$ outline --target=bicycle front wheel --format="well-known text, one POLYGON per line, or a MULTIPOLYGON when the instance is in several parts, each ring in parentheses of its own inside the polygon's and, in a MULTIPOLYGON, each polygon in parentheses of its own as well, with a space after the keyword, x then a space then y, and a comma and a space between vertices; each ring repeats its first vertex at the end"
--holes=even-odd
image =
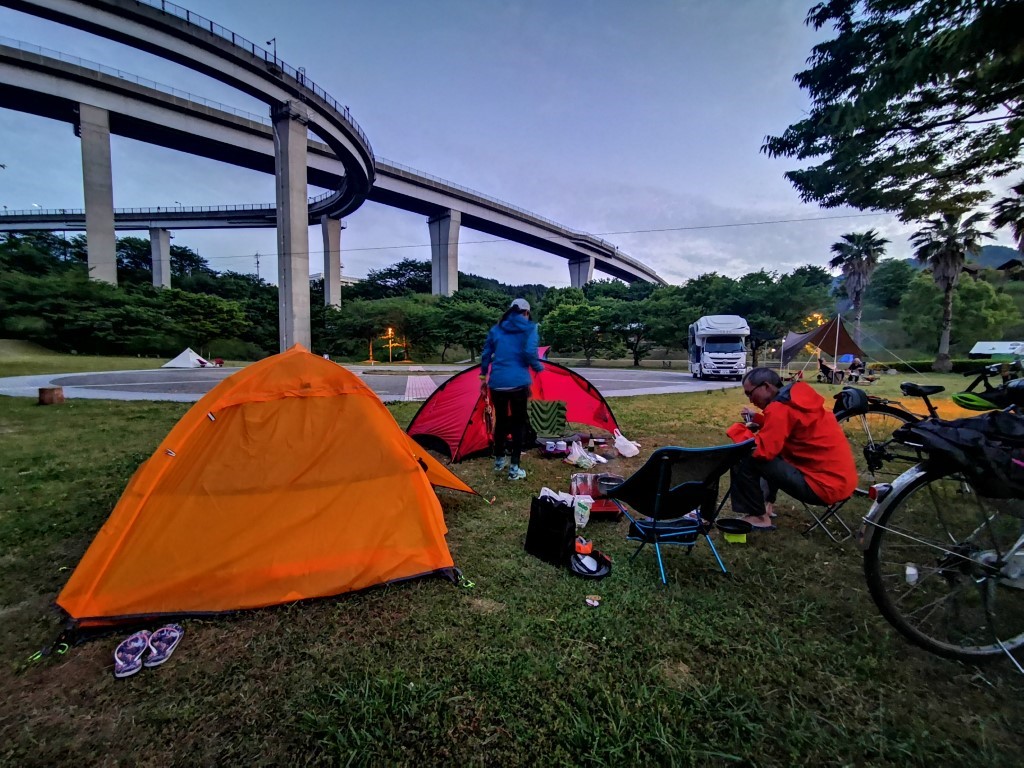
POLYGON ((884 617, 911 642, 943 657, 976 662, 1024 645, 1024 554, 1020 545, 1024 534, 1024 500, 996 500, 979 497, 961 475, 922 471, 911 482, 895 491, 875 520, 867 519, 868 537, 864 565, 869 591, 884 617))

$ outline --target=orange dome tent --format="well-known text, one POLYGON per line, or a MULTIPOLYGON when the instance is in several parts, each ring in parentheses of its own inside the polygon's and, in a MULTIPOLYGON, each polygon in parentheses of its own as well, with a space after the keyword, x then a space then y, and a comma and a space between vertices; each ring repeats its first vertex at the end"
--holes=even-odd
POLYGON ((441 507, 431 485, 474 492, 405 434, 375 394, 354 374, 297 346, 246 368, 224 380, 190 409, 136 473, 56 601, 81 629, 148 618, 233 611, 343 593, 381 584, 453 569, 441 507))

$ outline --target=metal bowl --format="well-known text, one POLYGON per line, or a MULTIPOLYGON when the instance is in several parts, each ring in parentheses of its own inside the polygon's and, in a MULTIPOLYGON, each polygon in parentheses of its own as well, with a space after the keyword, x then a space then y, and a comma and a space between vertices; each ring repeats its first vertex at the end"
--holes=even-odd
POLYGON ((752 531, 752 524, 745 520, 734 518, 718 518, 715 523, 717 528, 724 533, 735 534, 746 534, 752 531))
POLYGON ((599 475, 597 482, 597 488, 598 494, 602 496, 607 495, 608 492, 619 485, 624 481, 623 477, 615 475, 599 475))

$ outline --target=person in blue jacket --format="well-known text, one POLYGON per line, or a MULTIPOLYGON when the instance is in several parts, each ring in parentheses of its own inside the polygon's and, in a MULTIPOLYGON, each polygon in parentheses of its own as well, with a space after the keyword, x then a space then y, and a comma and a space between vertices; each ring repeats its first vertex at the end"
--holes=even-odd
POLYGON ((516 298, 497 324, 490 329, 481 354, 481 379, 490 391, 490 398, 495 414, 494 443, 494 472, 500 472, 508 468, 509 480, 523 480, 527 473, 520 466, 522 445, 527 422, 527 404, 530 394, 532 381, 530 369, 540 373, 544 368, 538 357, 538 326, 530 320, 530 304, 524 298, 516 298), (510 434, 511 444, 507 454, 505 441, 510 434))

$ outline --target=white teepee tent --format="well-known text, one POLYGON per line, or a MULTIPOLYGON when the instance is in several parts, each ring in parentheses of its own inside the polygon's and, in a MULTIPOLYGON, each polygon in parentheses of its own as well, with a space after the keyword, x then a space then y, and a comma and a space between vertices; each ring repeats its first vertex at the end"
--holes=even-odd
POLYGON ((187 348, 175 358, 161 366, 164 368, 185 368, 208 367, 213 367, 213 364, 201 357, 190 348, 187 348))

